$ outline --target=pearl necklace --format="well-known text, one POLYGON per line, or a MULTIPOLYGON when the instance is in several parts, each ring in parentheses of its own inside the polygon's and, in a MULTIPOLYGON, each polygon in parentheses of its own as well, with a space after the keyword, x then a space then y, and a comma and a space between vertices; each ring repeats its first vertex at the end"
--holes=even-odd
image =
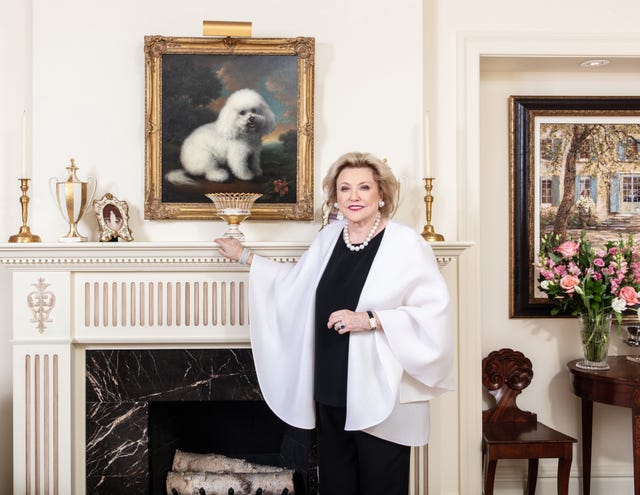
POLYGON ((379 225, 381 218, 381 214, 378 212, 376 219, 370 231, 365 240, 362 244, 355 246, 350 243, 348 228, 348 222, 345 226, 343 230, 343 239, 348 249, 354 252, 362 250, 368 245, 375 233, 379 225))

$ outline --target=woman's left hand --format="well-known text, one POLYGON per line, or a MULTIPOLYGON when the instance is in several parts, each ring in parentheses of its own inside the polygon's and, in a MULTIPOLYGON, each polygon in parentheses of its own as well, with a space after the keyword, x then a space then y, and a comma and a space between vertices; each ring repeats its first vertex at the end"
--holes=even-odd
POLYGON ((346 309, 336 311, 330 314, 327 324, 327 328, 336 330, 340 334, 356 331, 370 331, 371 327, 369 322, 369 318, 366 312, 354 312, 346 309))

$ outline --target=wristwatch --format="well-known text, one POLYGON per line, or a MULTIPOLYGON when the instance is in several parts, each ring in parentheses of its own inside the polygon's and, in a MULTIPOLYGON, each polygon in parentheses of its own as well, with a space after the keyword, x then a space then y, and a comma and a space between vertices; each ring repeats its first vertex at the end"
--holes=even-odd
POLYGON ((369 320, 370 327, 371 331, 375 331, 377 328, 377 324, 376 319, 372 311, 368 310, 366 312, 368 316, 369 320))

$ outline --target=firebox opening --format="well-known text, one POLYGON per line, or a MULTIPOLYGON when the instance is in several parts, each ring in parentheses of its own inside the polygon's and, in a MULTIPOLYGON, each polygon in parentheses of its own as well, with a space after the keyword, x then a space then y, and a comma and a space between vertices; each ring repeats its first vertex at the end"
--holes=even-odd
POLYGON ((264 401, 162 401, 149 403, 149 444, 150 494, 166 493, 165 483, 167 474, 171 469, 175 449, 197 453, 213 453, 244 459, 250 462, 296 469, 295 494, 308 494, 309 447, 311 442, 310 432, 291 428, 274 415, 264 401))

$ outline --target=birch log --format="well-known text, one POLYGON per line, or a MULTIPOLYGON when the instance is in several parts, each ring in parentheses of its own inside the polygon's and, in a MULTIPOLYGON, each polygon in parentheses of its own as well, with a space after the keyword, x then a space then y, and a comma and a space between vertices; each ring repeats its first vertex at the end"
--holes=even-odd
POLYGON ((218 454, 195 454, 192 452, 184 452, 181 450, 177 450, 173 457, 173 464, 170 470, 182 473, 187 472, 206 471, 212 473, 276 473, 285 469, 278 466, 265 466, 261 464, 254 464, 243 459, 237 459, 218 454))
POLYGON ((285 469, 277 466, 269 466, 251 463, 243 459, 230 458, 219 454, 200 454, 187 452, 176 450, 173 461, 172 467, 172 471, 179 472, 200 472, 223 473, 260 473, 279 472, 285 469))
POLYGON ((255 495, 258 489, 261 488, 263 495, 281 495, 286 488, 289 494, 294 494, 293 481, 293 470, 285 470, 277 473, 221 473, 199 472, 169 472, 167 476, 166 487, 168 495, 172 495, 174 489, 180 495, 199 495, 202 488, 207 495, 227 495, 231 487, 234 491, 234 495, 255 495))

